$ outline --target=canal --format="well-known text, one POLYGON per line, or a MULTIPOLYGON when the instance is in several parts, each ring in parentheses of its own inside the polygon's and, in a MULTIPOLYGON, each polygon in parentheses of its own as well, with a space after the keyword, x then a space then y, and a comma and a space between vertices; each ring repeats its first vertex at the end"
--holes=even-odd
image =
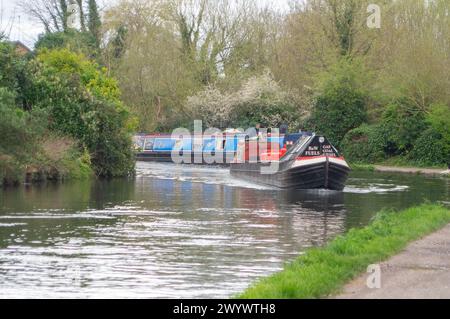
POLYGON ((241 291, 258 278, 280 270, 285 262, 291 260, 310 247, 320 246, 351 228, 367 225, 376 212, 384 208, 401 209, 428 201, 449 203, 450 199, 450 179, 430 177, 362 172, 353 172, 344 192, 308 191, 285 192, 250 184, 231 178, 226 168, 176 166, 165 164, 138 163, 137 178, 130 180, 69 182, 65 184, 15 188, 0 190, 0 298, 225 298, 241 291))

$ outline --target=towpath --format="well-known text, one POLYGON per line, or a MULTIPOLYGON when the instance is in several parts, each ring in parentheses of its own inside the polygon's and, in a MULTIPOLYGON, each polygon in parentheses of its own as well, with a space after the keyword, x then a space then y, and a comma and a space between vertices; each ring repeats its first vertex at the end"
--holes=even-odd
POLYGON ((445 228, 435 233, 409 245, 404 251, 385 262, 380 264, 381 270, 381 288, 369 289, 367 286, 368 273, 356 279, 345 286, 342 294, 336 297, 339 299, 392 299, 396 298, 405 299, 450 299, 450 225, 447 225, 445 228))
POLYGON ((439 169, 419 168, 397 167, 384 166, 376 165, 375 167, 375 171, 380 172, 404 173, 411 174, 433 175, 436 176, 450 175, 450 170, 439 169))

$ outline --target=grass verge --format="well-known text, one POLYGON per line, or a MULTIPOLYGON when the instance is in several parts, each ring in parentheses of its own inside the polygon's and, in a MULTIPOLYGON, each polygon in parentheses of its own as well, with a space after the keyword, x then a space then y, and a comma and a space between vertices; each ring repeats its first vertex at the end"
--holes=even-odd
POLYGON ((286 265, 283 271, 261 280, 236 298, 245 299, 300 299, 323 298, 339 292, 345 284, 366 270, 368 265, 383 261, 398 253, 410 243, 441 228, 450 223, 450 210, 438 205, 427 204, 396 213, 386 211, 378 213, 371 224, 364 228, 351 230, 345 235, 338 237, 325 247, 312 249, 308 251, 293 262, 286 265))

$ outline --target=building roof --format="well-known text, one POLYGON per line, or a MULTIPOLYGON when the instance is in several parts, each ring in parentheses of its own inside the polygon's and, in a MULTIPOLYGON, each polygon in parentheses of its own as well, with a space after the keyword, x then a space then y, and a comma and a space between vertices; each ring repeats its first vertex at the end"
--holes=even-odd
POLYGON ((20 54, 24 55, 29 53, 33 51, 32 50, 20 41, 10 41, 11 45, 13 45, 17 52, 20 54))

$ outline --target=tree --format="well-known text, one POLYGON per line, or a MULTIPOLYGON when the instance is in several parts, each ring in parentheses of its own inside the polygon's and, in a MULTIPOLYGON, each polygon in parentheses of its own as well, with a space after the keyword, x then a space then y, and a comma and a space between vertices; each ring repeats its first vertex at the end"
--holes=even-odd
POLYGON ((26 102, 26 99, 24 95, 24 89, 29 84, 26 74, 27 60, 28 56, 24 57, 20 56, 16 51, 13 44, 0 40, 0 87, 6 88, 11 92, 15 93, 17 104, 21 106, 24 110, 29 108, 26 102))
POLYGON ((20 3, 21 8, 29 15, 43 25, 46 33, 59 32, 66 32, 72 29, 68 24, 68 20, 72 12, 68 12, 71 4, 76 4, 78 8, 79 28, 81 32, 87 32, 86 24, 86 20, 89 20, 90 10, 93 10, 93 16, 96 21, 94 24, 94 31, 93 36, 98 35, 98 26, 97 26, 99 19, 98 10, 95 1, 89 1, 89 7, 86 9, 86 1, 84 0, 21 0, 20 3))
POLYGON ((76 0, 76 2, 78 5, 79 15, 80 23, 80 27, 82 32, 86 32, 86 18, 84 10, 83 0, 76 0))
POLYGON ((378 85, 386 98, 392 100, 407 99, 409 103, 426 113, 432 104, 450 104, 450 93, 447 89, 450 85, 450 17, 448 13, 448 2, 440 0, 427 1, 419 0, 403 0, 394 2, 384 15, 383 30, 378 45, 374 47, 374 53, 371 59, 370 63, 373 68, 379 70, 379 76, 378 85))
POLYGON ((270 31, 270 25, 265 26, 264 20, 269 21, 270 14, 257 6, 255 2, 223 0, 219 1, 203 0, 184 0, 162 1, 124 0, 106 12, 105 19, 105 35, 110 40, 105 51, 105 59, 119 79, 124 93, 124 98, 136 111, 142 120, 142 129, 169 128, 184 121, 188 116, 184 107, 185 99, 208 85, 216 86, 221 89, 239 88, 242 82, 255 75, 261 74, 266 68, 265 62, 267 56, 271 56, 264 47, 265 33, 270 31))
POLYGON ((88 23, 88 27, 89 31, 95 39, 98 47, 99 45, 100 47, 101 37, 101 26, 102 24, 98 9, 98 8, 96 0, 88 0, 89 16, 88 23))
POLYGON ((91 58, 97 58, 99 54, 96 40, 91 33, 87 32, 82 32, 72 29, 65 32, 56 32, 43 34, 39 35, 37 42, 35 44, 35 50, 50 49, 61 49, 65 48, 70 50, 76 52, 82 53, 91 58))
POLYGON ((307 110, 300 108, 291 94, 284 92, 269 72, 264 74, 250 78, 237 90, 233 90, 228 92, 220 92, 220 90, 214 87, 209 87, 195 95, 188 98, 187 107, 191 114, 191 118, 196 119, 202 119, 206 126, 224 129, 232 127, 240 127, 244 128, 253 127, 258 123, 266 127, 276 128, 287 122, 293 129, 297 129, 301 118, 306 114, 307 110))
POLYGON ((251 35, 249 31, 250 20, 257 14, 258 8, 255 2, 239 0, 234 1, 228 0, 220 0, 216 1, 208 0, 177 0, 173 6, 174 13, 172 14, 176 23, 181 40, 183 57, 187 63, 192 65, 199 81, 204 85, 212 84, 216 81, 219 75, 223 75, 225 66, 236 48, 248 40, 251 35))
POLYGON ((171 2, 151 2, 139 0, 123 1, 105 13, 105 30, 111 40, 104 51, 104 59, 118 78, 123 94, 123 98, 126 103, 139 118, 141 130, 163 130, 178 126, 180 122, 187 118, 183 108, 183 103, 186 97, 194 93, 199 87, 189 64, 185 64, 182 55, 180 41, 175 31, 177 27, 168 19, 172 11, 171 2))
POLYGON ((32 17, 40 22, 44 26, 46 33, 53 32, 59 32, 66 31, 68 27, 67 20, 69 16, 68 8, 69 0, 21 0, 20 5, 24 11, 32 17))
POLYGON ((18 58, 14 51, 14 49, 12 45, 4 41, 0 41, 0 87, 5 87, 12 91, 16 90, 18 86, 17 71, 18 58))
POLYGON ((117 31, 111 43, 112 55, 114 59, 118 59, 122 58, 125 52, 126 48, 126 42, 128 31, 126 26, 122 25, 117 28, 117 31))
POLYGON ((366 105, 368 98, 363 88, 363 83, 360 79, 361 74, 364 74, 360 65, 354 63, 344 58, 335 66, 330 71, 325 74, 321 84, 321 88, 315 100, 315 104, 311 115, 310 122, 314 130, 327 136, 334 145, 339 146, 347 133, 351 130, 357 128, 367 120, 367 110, 366 105))

